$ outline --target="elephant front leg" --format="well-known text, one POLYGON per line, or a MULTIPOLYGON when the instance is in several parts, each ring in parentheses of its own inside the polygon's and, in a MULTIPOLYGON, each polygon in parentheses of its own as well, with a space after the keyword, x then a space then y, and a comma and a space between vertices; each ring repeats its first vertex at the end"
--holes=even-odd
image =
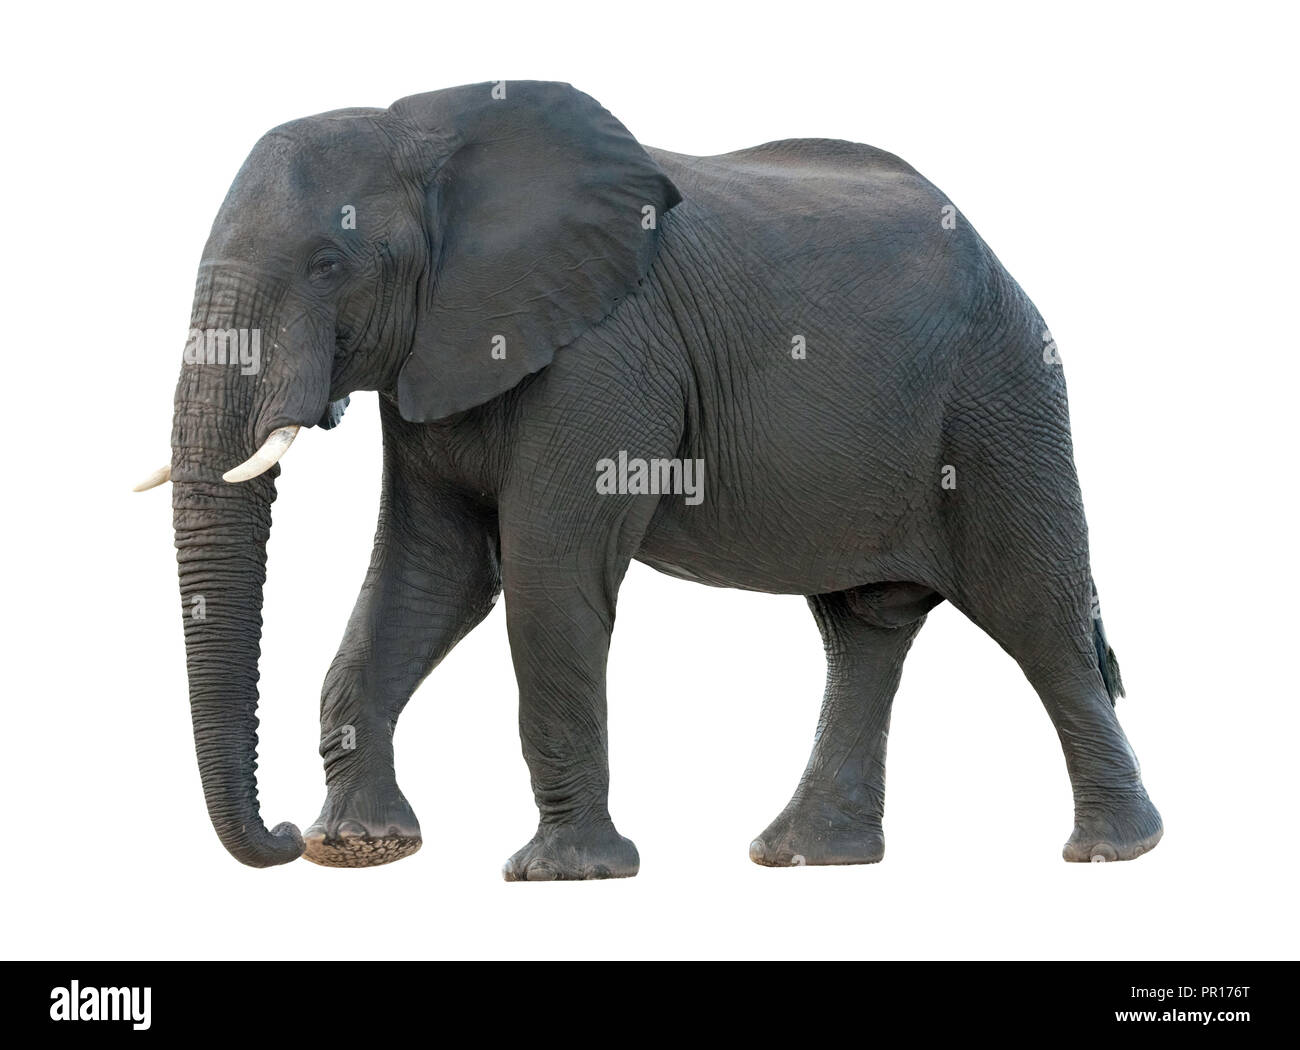
POLYGON ((321 753, 325 764, 327 795, 319 817, 304 834, 306 858, 329 867, 358 867, 385 864, 416 853, 422 842, 418 820, 395 780, 392 739, 399 714, 421 681, 490 610, 500 589, 493 532, 467 511, 456 512, 426 498, 418 513, 407 512, 398 494, 391 496, 392 510, 381 523, 371 568, 321 694, 321 753))
POLYGON ((549 574, 534 565, 525 571, 507 572, 505 589, 510 641, 520 692, 519 722, 522 745, 540 818, 535 836, 504 864, 503 875, 507 881, 577 880, 628 877, 637 874, 640 860, 635 845, 617 832, 608 810, 609 773, 606 712, 605 671, 613 612, 598 581, 573 579, 564 568, 549 574))
POLYGON ((304 834, 306 858, 329 867, 363 867, 384 864, 407 857, 420 849, 422 837, 417 817, 396 783, 393 760, 393 734, 396 718, 405 701, 390 703, 367 693, 357 672, 346 670, 336 676, 333 670, 323 692, 321 753, 325 763, 327 795, 319 817, 304 834))
POLYGON ((306 859, 330 867, 363 867, 388 863, 416 853, 422 842, 419 824, 394 775, 393 734, 398 716, 418 684, 462 637, 488 613, 495 595, 494 570, 451 559, 448 571, 466 573, 457 588, 443 587, 441 600, 432 599, 434 578, 406 576, 401 584, 391 577, 362 594, 345 639, 323 689, 321 711, 321 750, 326 772, 327 795, 319 817, 304 834, 306 859))

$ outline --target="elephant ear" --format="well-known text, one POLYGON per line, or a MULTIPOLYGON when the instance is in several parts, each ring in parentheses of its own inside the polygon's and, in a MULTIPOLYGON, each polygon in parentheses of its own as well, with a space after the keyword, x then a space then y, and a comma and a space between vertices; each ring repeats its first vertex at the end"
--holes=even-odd
POLYGON ((555 352, 605 317, 634 289, 654 261, 660 220, 681 198, 675 186, 624 126, 590 97, 563 83, 510 81, 460 87, 406 98, 390 107, 395 118, 413 128, 434 170, 424 197, 431 252, 429 269, 422 280, 413 343, 397 384, 401 416, 412 422, 436 420, 486 402, 548 365, 555 352))

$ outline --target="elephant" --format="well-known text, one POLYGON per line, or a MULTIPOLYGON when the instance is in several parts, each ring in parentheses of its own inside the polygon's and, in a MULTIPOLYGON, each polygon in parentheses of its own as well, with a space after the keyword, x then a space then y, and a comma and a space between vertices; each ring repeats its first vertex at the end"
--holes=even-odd
POLYGON ((203 249, 174 407, 170 462, 138 488, 170 482, 194 738, 207 811, 225 849, 248 866, 274 866, 300 857, 337 868, 388 864, 420 849, 421 828, 394 775, 393 729, 412 692, 504 594, 522 746, 540 819, 535 835, 504 864, 508 882, 635 876, 640 856, 608 811, 606 663, 620 585, 633 558, 683 581, 805 598, 822 636, 829 671, 811 756, 787 807, 749 845, 751 860, 768 867, 869 863, 882 860, 886 734, 905 656, 930 610, 946 599, 1016 659, 1058 732, 1075 803, 1066 861, 1128 861, 1154 848, 1164 829, 1114 709, 1124 686, 1098 610, 1060 360, 1043 318, 960 211, 909 164, 877 148, 837 139, 787 139, 710 157, 646 147, 591 97, 562 82, 495 81, 404 97, 388 108, 349 108, 291 121, 264 134, 237 173, 203 249), (376 391, 382 428, 382 493, 370 566, 320 697, 326 801, 308 830, 262 822, 256 784, 258 676, 265 555, 280 459, 301 428, 339 426, 351 394, 376 391))

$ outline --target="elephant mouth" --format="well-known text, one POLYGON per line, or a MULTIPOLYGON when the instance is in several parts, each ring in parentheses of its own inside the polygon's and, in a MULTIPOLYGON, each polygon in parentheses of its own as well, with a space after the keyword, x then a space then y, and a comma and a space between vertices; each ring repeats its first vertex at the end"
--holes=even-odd
MULTIPOLYGON (((301 424, 275 428, 254 454, 242 463, 225 472, 221 478, 228 483, 241 483, 259 476, 278 463, 293 442, 301 428, 301 424)), ((168 463, 149 475, 134 487, 135 492, 147 491, 171 480, 171 464, 168 463)))
POLYGON ((277 463, 292 444, 300 429, 300 425, 290 425, 277 428, 271 432, 263 443, 254 454, 241 464, 224 473, 223 480, 229 483, 238 483, 250 480, 264 473, 277 463))

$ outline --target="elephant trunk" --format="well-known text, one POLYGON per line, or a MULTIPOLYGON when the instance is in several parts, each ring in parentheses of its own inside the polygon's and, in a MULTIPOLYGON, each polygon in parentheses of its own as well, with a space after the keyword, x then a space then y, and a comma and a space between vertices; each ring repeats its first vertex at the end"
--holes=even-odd
MULTIPOLYGON (((177 390, 173 425, 171 473, 174 521, 194 740, 208 813, 222 844, 240 862, 259 868, 288 862, 301 855, 304 845, 297 826, 284 822, 269 831, 260 816, 256 780, 258 676, 266 554, 278 466, 234 484, 222 477, 248 458, 266 437, 265 430, 283 420, 284 398, 268 397, 267 376, 232 363, 187 353, 177 390)), ((241 330, 258 311, 239 308, 240 292, 201 281, 191 332, 241 330)))
MULTIPOLYGON (((174 460, 173 508, 194 740, 208 813, 221 842, 236 859, 255 868, 285 863, 299 857, 304 845, 297 827, 286 823, 269 832, 259 814, 256 779, 257 715, 262 593, 274 482, 264 475, 236 491, 227 483, 176 477, 198 468, 202 455, 187 449, 181 461, 174 460)), ((207 468, 219 473, 223 463, 209 459, 207 468)))

